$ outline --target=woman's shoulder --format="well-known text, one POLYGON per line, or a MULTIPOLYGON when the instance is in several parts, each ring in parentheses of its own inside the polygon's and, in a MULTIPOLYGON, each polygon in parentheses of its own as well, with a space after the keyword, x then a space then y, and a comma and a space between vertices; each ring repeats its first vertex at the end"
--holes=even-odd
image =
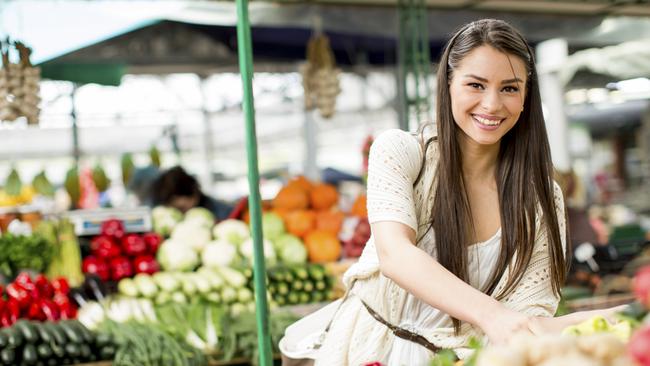
POLYGON ((389 129, 380 133, 375 139, 371 147, 377 150, 388 150, 395 151, 413 158, 417 157, 421 159, 426 147, 427 158, 437 154, 437 139, 435 135, 430 132, 418 133, 413 133, 398 129, 389 129))

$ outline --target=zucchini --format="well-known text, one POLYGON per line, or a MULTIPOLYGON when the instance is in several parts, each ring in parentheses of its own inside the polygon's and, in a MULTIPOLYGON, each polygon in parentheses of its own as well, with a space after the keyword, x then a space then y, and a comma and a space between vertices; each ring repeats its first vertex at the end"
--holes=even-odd
POLYGON ((89 344, 94 343, 94 338, 95 340, 94 334, 78 321, 76 320, 71 320, 66 323, 74 329, 76 329, 78 334, 82 337, 83 341, 83 343, 89 344))
POLYGON ((57 366, 59 365, 59 361, 57 359, 53 358, 49 358, 46 364, 49 366, 57 366))
POLYGON ((54 342, 51 343, 51 348, 53 355, 59 358, 63 358, 65 355, 65 350, 61 344, 57 344, 54 342))
POLYGON ((40 339, 43 343, 48 343, 52 342, 53 338, 53 337, 49 330, 45 327, 43 323, 33 323, 34 326, 37 332, 40 339))
POLYGON ((75 343, 83 343, 83 335, 68 322, 62 321, 58 323, 61 330, 62 329, 64 333, 70 342, 75 343))
POLYGON ((99 355, 99 359, 102 360, 112 360, 115 355, 117 349, 113 346, 105 346, 100 349, 99 355))
POLYGON ((36 349, 33 344, 29 343, 28 343, 24 346, 22 354, 22 360, 23 364, 30 365, 34 365, 38 361, 38 357, 36 349))
POLYGON ((9 328, 4 328, 6 329, 6 333, 8 337, 7 340, 7 346, 10 348, 16 348, 20 346, 24 343, 24 338, 22 332, 17 329, 13 327, 9 328))
POLYGON ((8 338, 7 334, 3 331, 0 331, 0 349, 4 349, 7 346, 8 342, 8 338))
POLYGON ((14 324, 14 328, 21 332, 26 343, 34 344, 38 342, 39 338, 36 328, 33 324, 25 320, 19 320, 14 324))
POLYGON ((0 351, 0 361, 5 365, 12 365, 15 359, 15 353, 13 349, 9 348, 5 348, 0 351))
POLYGON ((80 348, 80 356, 82 360, 83 361, 87 361, 90 357, 92 353, 92 352, 88 344, 81 344, 79 348, 80 348))
POLYGON ((64 344, 68 342, 67 338, 64 331, 63 330, 59 324, 51 323, 47 322, 49 323, 43 323, 43 327, 47 330, 48 330, 53 339, 53 343, 55 343, 59 346, 63 346, 64 344))
POLYGON ((102 332, 100 332, 96 334, 96 346, 101 347, 109 345, 113 345, 113 340, 112 336, 108 333, 102 332))
POLYGON ((43 342, 42 344, 40 344, 36 347, 37 353, 40 359, 45 360, 49 359, 52 355, 52 348, 43 342))
POLYGON ((67 356, 73 358, 77 358, 80 354, 80 349, 77 344, 73 343, 67 343, 64 348, 67 356))

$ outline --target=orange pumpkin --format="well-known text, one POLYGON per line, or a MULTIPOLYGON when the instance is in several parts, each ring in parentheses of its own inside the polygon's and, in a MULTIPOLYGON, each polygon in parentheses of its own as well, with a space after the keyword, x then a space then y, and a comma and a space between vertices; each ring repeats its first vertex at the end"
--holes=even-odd
POLYGON ((287 184, 288 188, 289 187, 299 188, 306 192, 310 192, 312 190, 313 186, 312 182, 302 175, 300 175, 291 179, 287 184))
POLYGON ((339 196, 337 190, 333 185, 321 183, 314 186, 310 193, 310 202, 313 209, 318 210, 323 210, 328 209, 338 203, 339 196))
POLYGON ((326 210, 317 212, 316 217, 316 229, 328 231, 336 235, 338 235, 343 223, 344 217, 343 212, 336 210, 326 210))
POLYGON ((281 217, 285 223, 285 227, 288 219, 288 216, 292 211, 288 209, 279 207, 275 207, 277 208, 274 208, 270 211, 281 217))
POLYGON ((273 207, 278 208, 290 210, 303 209, 307 208, 309 204, 309 197, 307 193, 301 189, 294 186, 294 187, 285 186, 279 191, 277 195, 273 201, 273 207))
POLYGON ((353 204, 350 213, 351 215, 361 217, 366 217, 368 216, 367 209, 367 198, 365 194, 360 194, 357 198, 353 204))
POLYGON ((330 262, 338 260, 341 254, 341 244, 336 235, 324 230, 314 230, 305 237, 304 241, 308 254, 309 262, 330 262))
POLYGON ((286 221, 286 228, 289 233, 302 238, 315 227, 315 212, 310 210, 297 210, 288 213, 286 221))

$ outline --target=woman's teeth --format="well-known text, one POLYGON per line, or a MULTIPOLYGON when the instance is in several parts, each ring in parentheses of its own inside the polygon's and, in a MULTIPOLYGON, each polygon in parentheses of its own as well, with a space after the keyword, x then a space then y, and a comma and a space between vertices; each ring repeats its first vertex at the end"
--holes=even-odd
POLYGON ((474 115, 474 117, 479 123, 490 126, 495 126, 499 124, 500 124, 501 120, 499 119, 497 120, 487 119, 474 115))

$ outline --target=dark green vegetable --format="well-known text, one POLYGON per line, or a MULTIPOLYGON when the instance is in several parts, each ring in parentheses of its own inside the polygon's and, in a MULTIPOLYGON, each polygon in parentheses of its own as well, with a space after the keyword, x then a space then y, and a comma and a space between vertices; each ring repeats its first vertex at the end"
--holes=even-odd
POLYGON ((78 357, 80 354, 80 349, 78 345, 74 343, 67 343, 64 347, 67 356, 74 358, 78 357))
POLYGON ((83 341, 83 337, 80 332, 67 322, 62 321, 57 324, 64 333, 68 340, 73 343, 82 343, 83 341))
POLYGON ((7 346, 10 348, 16 348, 20 346, 24 343, 24 338, 22 332, 12 327, 10 328, 5 328, 6 330, 5 331, 8 337, 7 340, 7 346))
POLYGON ((21 332, 25 341, 25 342, 33 344, 39 341, 39 337, 35 326, 31 323, 25 320, 20 320, 15 323, 13 327, 17 330, 21 332))
POLYGON ((12 278, 16 276, 20 270, 28 269, 32 269, 38 272, 44 272, 51 261, 54 251, 54 246, 40 236, 36 235, 31 235, 27 236, 23 235, 3 234, 0 238, 0 269, 0 273, 8 278, 12 278), (38 252, 38 256, 33 254, 38 252))
POLYGON ((48 343, 52 342, 53 338, 52 334, 50 332, 43 324, 44 323, 33 323, 34 326, 36 330, 41 341, 45 343, 48 343))
POLYGON ((116 350, 114 346, 105 346, 100 349, 99 356, 100 360, 110 360, 114 357, 116 350))
POLYGON ((44 344, 39 344, 36 348, 38 355, 40 359, 47 359, 51 357, 52 355, 52 349, 49 345, 42 343, 44 344))
POLYGON ((43 323, 42 326, 47 330, 48 330, 53 339, 54 343, 55 343, 60 346, 63 346, 66 342, 67 344, 68 340, 65 334, 65 333, 59 324, 49 323, 43 323))
POLYGON ((6 347, 8 343, 8 337, 6 333, 2 331, 0 331, 0 349, 2 349, 6 347))
POLYGON ((24 346, 22 354, 22 360, 23 364, 29 365, 33 365, 37 362, 38 358, 37 352, 36 349, 33 344, 28 343, 24 346))
POLYGON ((1 351, 0 352, 0 362, 1 360, 4 365, 12 365, 15 359, 15 353, 13 349, 9 348, 6 348, 1 351))

